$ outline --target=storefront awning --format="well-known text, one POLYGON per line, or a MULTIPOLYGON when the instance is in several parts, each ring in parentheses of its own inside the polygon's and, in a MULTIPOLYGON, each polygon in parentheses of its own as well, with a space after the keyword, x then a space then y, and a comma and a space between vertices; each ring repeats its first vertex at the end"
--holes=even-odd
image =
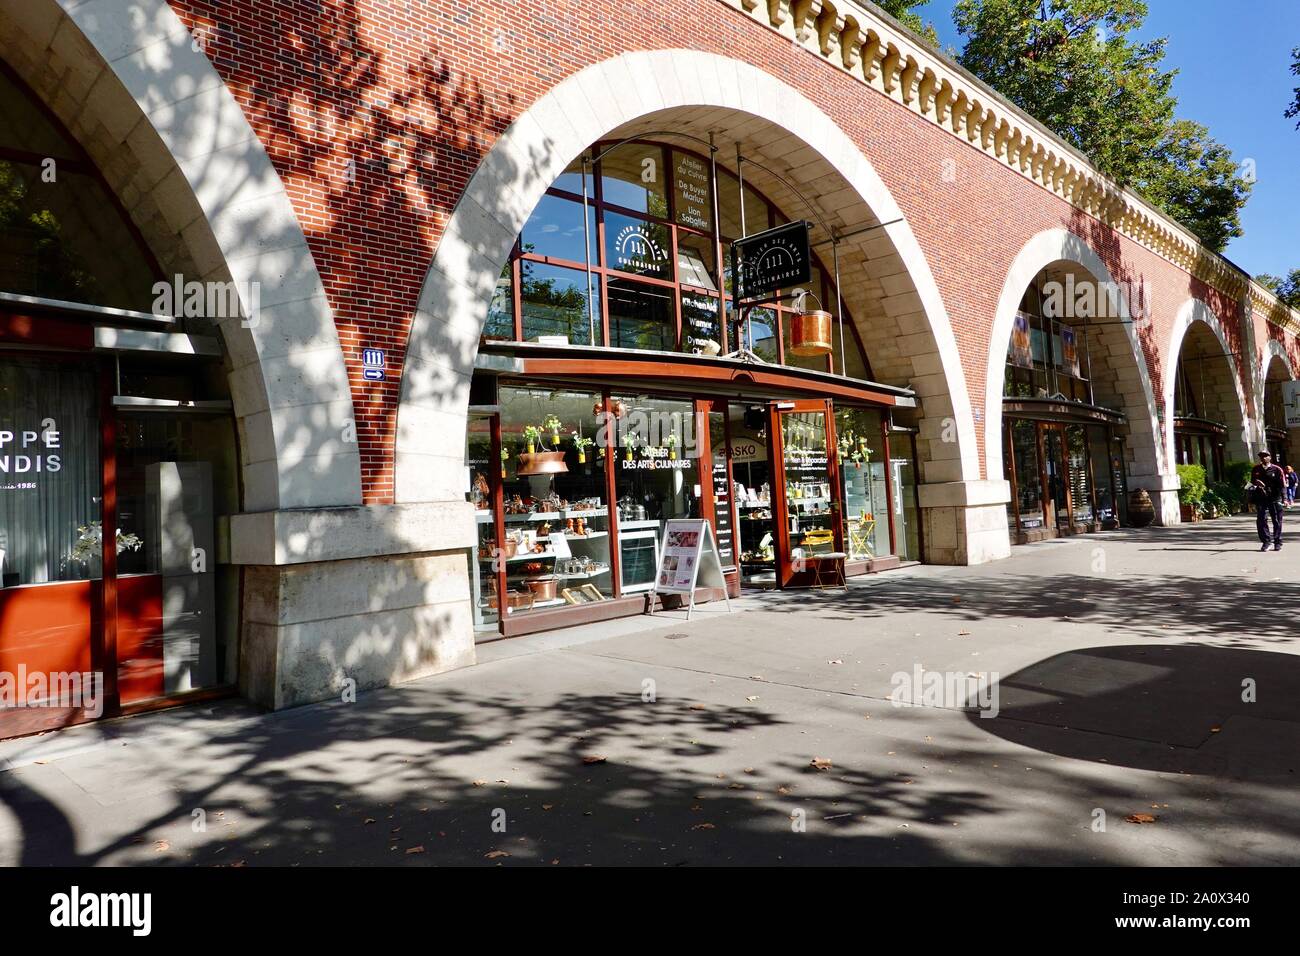
POLYGON ((917 401, 912 390, 805 369, 684 353, 568 345, 558 346, 533 343, 484 343, 475 367, 490 374, 557 380, 605 386, 613 384, 629 388, 655 388, 752 400, 762 398, 828 398, 842 402, 856 402, 899 407, 914 407, 917 401))

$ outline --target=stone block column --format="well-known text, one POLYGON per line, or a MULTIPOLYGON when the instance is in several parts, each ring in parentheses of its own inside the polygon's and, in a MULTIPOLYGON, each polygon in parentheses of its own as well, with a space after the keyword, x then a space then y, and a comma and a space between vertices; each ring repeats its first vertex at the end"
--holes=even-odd
POLYGON ((922 484, 919 489, 924 541, 924 559, 930 564, 973 565, 1008 557, 1010 553, 1010 540, 1005 506, 1010 499, 1010 483, 1004 480, 972 480, 922 484))
POLYGON ((435 674, 475 663, 468 556, 475 539, 472 506, 463 501, 419 504, 284 511, 235 515, 230 524, 230 558, 244 568, 244 607, 239 674, 241 693, 262 705, 277 709, 340 696, 348 685, 360 691, 435 674))

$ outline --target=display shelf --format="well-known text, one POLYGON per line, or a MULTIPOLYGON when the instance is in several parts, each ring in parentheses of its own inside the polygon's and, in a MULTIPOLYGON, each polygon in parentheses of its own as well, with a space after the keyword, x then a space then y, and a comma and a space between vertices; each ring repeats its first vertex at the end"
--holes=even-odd
POLYGON ((562 580, 583 580, 598 577, 609 573, 610 569, 607 567, 595 571, 576 573, 556 573, 555 577, 562 580))

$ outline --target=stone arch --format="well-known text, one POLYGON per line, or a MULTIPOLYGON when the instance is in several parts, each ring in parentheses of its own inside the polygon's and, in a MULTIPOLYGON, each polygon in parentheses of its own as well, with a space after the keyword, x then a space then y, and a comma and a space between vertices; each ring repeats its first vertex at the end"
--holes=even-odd
POLYGON ((1211 385, 1215 394, 1213 407, 1202 412, 1209 418, 1212 411, 1229 429, 1225 448, 1228 458, 1248 459, 1252 456, 1253 434, 1249 413, 1238 367, 1221 322, 1210 307, 1203 300, 1192 298, 1180 308, 1173 324, 1171 338, 1165 358, 1163 407, 1165 411, 1164 437, 1168 471, 1173 473, 1176 465, 1176 450, 1174 438, 1175 391, 1178 365, 1183 347, 1189 334, 1194 335, 1197 328, 1206 328, 1205 338, 1212 334, 1222 351, 1223 363, 1215 363, 1211 368, 1211 385), (1227 389, 1230 380, 1231 392, 1227 389))
MULTIPOLYGON (((914 387, 924 408, 920 438, 924 484, 946 486, 931 507, 986 505, 971 498, 980 474, 971 406, 951 324, 922 249, 883 182, 855 144, 829 117, 794 89, 752 65, 714 55, 682 50, 625 53, 584 69, 542 96, 506 130, 476 170, 451 216, 428 272, 411 330, 402 383, 396 443, 396 498, 399 503, 451 499, 463 493, 463 444, 469 382, 494 285, 517 235, 549 185, 573 159, 598 139, 629 134, 653 118, 685 128, 713 111, 728 111, 755 144, 791 140, 788 166, 815 182, 843 190, 842 195, 861 209, 862 221, 882 227, 864 239, 860 262, 871 262, 874 272, 861 283, 875 307, 852 308, 859 326, 870 312, 881 333, 878 343, 865 342, 877 379, 914 387)), ((842 287, 853 283, 841 258, 842 287)), ((954 540, 954 552, 966 546, 954 540)))
POLYGON ((330 306, 305 237, 280 177, 231 92, 166 0, 110 0, 72 5, 48 0, 27 0, 0 8, 0 54, 55 113, 98 166, 167 273, 201 281, 256 283, 260 301, 254 316, 230 316, 217 322, 229 361, 228 378, 239 426, 244 511, 259 511, 361 503, 360 454, 346 432, 354 417, 349 380, 330 306))
MULTIPOLYGON (((1107 388, 1116 407, 1128 417, 1129 486, 1160 493, 1164 505, 1160 519, 1177 522, 1177 505, 1172 493, 1168 456, 1164 453, 1156 401, 1141 341, 1125 295, 1113 297, 1121 322, 1094 327, 1100 334, 1089 340, 1089 353, 1107 358, 1107 388)), ((991 333, 986 377, 984 443, 987 474, 990 479, 1004 479, 1002 445, 1002 404, 1007 350, 1015 318, 1026 288, 1043 269, 1058 263, 1083 270, 1108 288, 1120 288, 1102 258, 1084 239, 1062 227, 1042 231, 1028 241, 1013 260, 999 298, 991 333)))
MULTIPOLYGON (((1293 361, 1285 343, 1270 337, 1261 351, 1261 360, 1255 396, 1258 417, 1255 434, 1261 448, 1267 447, 1266 416, 1267 389, 1270 381, 1296 380, 1300 375, 1300 365, 1293 361), (1280 366, 1281 374, 1276 374, 1280 366)), ((1289 430, 1287 438, 1287 453, 1293 468, 1300 460, 1300 430, 1289 430)))

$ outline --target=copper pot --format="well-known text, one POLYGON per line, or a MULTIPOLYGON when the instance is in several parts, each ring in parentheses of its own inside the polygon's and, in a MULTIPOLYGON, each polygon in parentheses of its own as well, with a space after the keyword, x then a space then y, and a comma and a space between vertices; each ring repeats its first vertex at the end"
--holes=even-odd
POLYGON ((544 452, 527 453, 519 455, 519 465, 516 475, 525 476, 562 473, 569 471, 564 461, 565 453, 561 451, 544 452))
POLYGON ((791 345, 788 351, 799 356, 815 356, 829 354, 832 350, 832 318, 829 312, 821 310, 811 310, 797 313, 793 318, 791 337, 791 345))
POLYGON ((511 610, 531 609, 536 600, 535 594, 529 592, 520 592, 510 591, 506 593, 507 603, 507 607, 511 610))
POLYGON ((523 582, 529 589, 536 602, 543 602, 554 600, 557 592, 557 579, 551 575, 542 577, 526 578, 523 582))
POLYGON ((518 540, 514 538, 505 538, 502 549, 502 553, 505 559, 509 560, 516 555, 518 548, 518 540))

